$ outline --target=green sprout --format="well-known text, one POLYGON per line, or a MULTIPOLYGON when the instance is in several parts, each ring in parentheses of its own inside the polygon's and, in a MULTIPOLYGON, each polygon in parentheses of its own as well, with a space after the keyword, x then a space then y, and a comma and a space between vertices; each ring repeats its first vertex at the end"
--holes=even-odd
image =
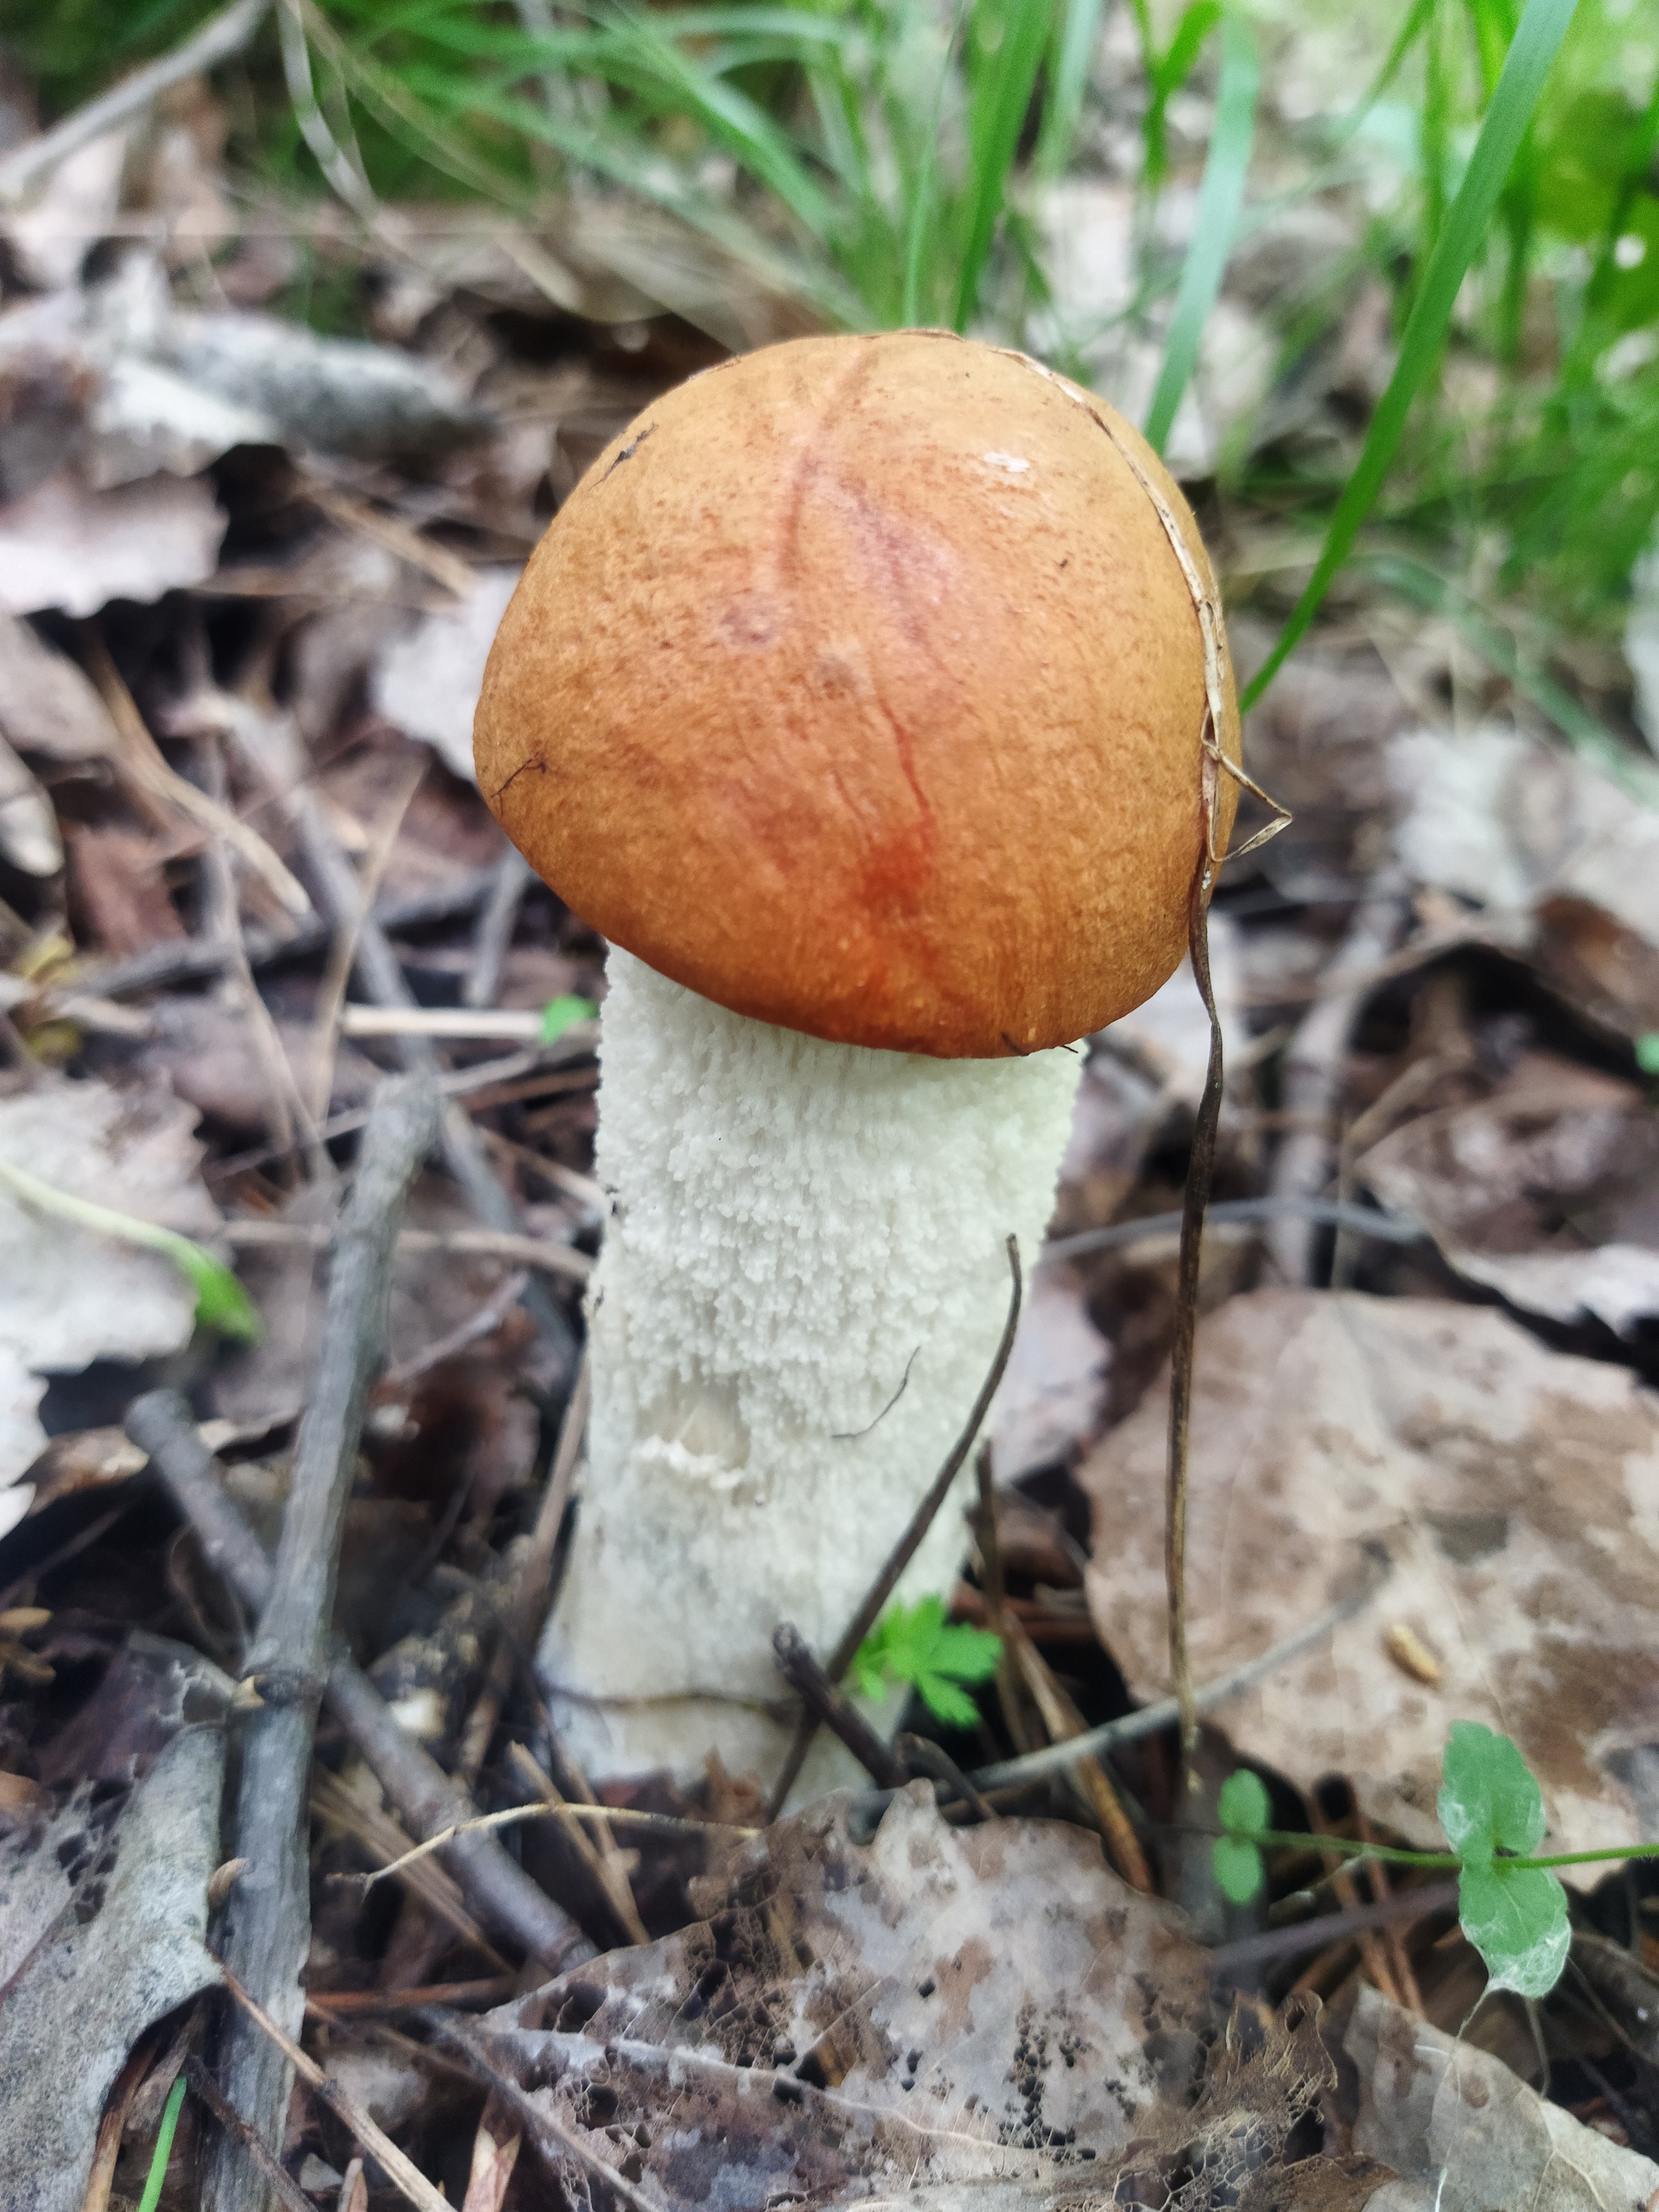
POLYGON ((854 1656, 851 1668, 860 1693, 869 1698, 883 1698, 896 1684, 914 1686, 933 1717, 953 1729, 971 1728, 977 1717, 977 1707, 960 1685, 981 1683, 995 1674, 1001 1656, 1001 1638, 988 1632, 947 1622, 945 1599, 930 1595, 912 1606, 893 1605, 868 1634, 854 1656))
POLYGON ((1271 1830, 1267 1793, 1256 1775, 1241 1769, 1224 1784, 1218 1805, 1222 1832, 1213 1845, 1213 1870, 1223 1893, 1237 1904, 1250 1901, 1265 1882, 1264 1849, 1317 1849, 1354 1857, 1458 1873, 1460 1925, 1487 1968, 1490 1987, 1537 1999, 1553 1990, 1565 1964, 1571 1937, 1566 1893, 1554 1869, 1567 1865, 1659 1857, 1659 1842, 1538 1856, 1547 1824, 1541 1790, 1513 1741, 1477 1723, 1459 1720, 1450 1728, 1437 1808, 1450 1850, 1424 1852, 1347 1839, 1271 1830))
POLYGON ((544 1045, 555 1044, 574 1025, 595 1019, 599 1010, 593 1002, 579 995, 567 994, 551 999, 543 1009, 538 1042, 544 1045))
POLYGON ((191 1283, 196 1296, 195 1322, 239 1340, 256 1341, 262 1329, 257 1309, 233 1271, 198 1244, 179 1233, 71 1194, 0 1158, 0 1178, 29 1209, 163 1255, 191 1283))

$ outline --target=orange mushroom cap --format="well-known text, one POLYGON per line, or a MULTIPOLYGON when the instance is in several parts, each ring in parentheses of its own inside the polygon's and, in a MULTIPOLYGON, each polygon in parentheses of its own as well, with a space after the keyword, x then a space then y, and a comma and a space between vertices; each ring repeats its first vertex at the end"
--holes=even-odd
MULTIPOLYGON (((1155 486, 1206 589, 1214 589, 1191 510, 1144 440, 1102 402, 1019 356, 931 331, 795 340, 721 365, 647 407, 596 461, 539 544, 499 628, 474 725, 479 785, 504 828, 543 878, 593 927, 670 978, 737 1012, 828 1040, 950 1057, 1000 1057, 1069 1042, 1143 1002, 1179 963, 1201 849, 1206 655, 1194 595, 1147 483, 1155 486)), ((1230 670, 1224 669, 1223 748, 1236 758, 1239 732, 1230 670)), ((1231 782, 1221 780, 1217 840, 1231 823, 1231 782)))

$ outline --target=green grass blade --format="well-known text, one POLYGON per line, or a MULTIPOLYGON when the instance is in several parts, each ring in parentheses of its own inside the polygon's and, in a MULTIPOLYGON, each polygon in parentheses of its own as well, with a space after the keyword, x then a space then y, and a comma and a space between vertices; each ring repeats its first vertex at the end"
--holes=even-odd
POLYGON ((1039 178, 1051 182, 1062 175, 1069 161, 1080 118, 1104 11, 1105 0, 1066 0, 1051 61, 1051 73, 1035 163, 1039 178))
POLYGON ((157 2212, 186 2086, 182 2072, 175 2080, 164 2107, 145 2187, 139 2201, 138 2212, 157 2212))
POLYGON ((1260 697, 1309 627, 1372 507, 1399 444, 1413 401, 1433 374, 1462 278, 1483 246, 1500 191, 1576 9, 1577 0, 1528 0, 1463 178, 1423 279, 1403 337, 1395 372, 1370 422, 1358 464, 1336 506, 1316 569, 1263 666, 1244 692, 1242 704, 1248 707, 1260 697))
POLYGON ((26 1206, 35 1211, 164 1255, 184 1275, 196 1293, 196 1322, 240 1340, 255 1341, 262 1333, 258 1310, 234 1273, 204 1249, 183 1235, 70 1194, 9 1161, 0 1160, 0 1178, 26 1206))
POLYGON ((1212 30, 1221 19, 1224 11, 1219 0, 1192 0, 1181 17, 1165 52, 1158 58, 1147 50, 1147 72, 1150 96, 1143 123, 1144 157, 1144 184, 1156 188, 1167 170, 1167 111, 1169 101, 1185 84, 1212 30))
POLYGON ((899 320, 902 327, 914 327, 921 319, 921 274, 928 238, 933 226, 937 198, 937 143, 946 86, 957 54, 966 15, 967 0, 957 0, 945 55, 935 86, 932 111, 923 143, 921 163, 911 191, 906 223, 905 250, 899 320))
POLYGON ((1241 208, 1253 141, 1259 70, 1254 43, 1241 15, 1230 10, 1221 22, 1222 54, 1214 123, 1195 211, 1193 236, 1184 263, 1159 376, 1144 431, 1149 441, 1160 454, 1195 365, 1205 325, 1218 294, 1241 208))
POLYGON ((975 10, 969 40, 972 58, 969 126, 971 170, 953 318, 955 329, 965 331, 974 312, 997 220, 1004 204, 1009 175, 1054 21, 1054 0, 981 0, 975 10))

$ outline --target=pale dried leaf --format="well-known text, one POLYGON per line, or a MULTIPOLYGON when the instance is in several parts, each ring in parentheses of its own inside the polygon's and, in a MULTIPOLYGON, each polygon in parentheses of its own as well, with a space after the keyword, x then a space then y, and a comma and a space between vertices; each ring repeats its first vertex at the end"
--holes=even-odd
POLYGON ((53 807, 45 790, 5 738, 0 736, 0 858, 22 873, 39 878, 52 878, 62 870, 64 854, 53 807))
POLYGON ((375 710, 410 736, 432 744, 453 775, 471 782, 473 779, 472 723, 489 651, 520 572, 517 568, 500 567, 476 570, 474 592, 465 601, 420 616, 410 628, 380 647, 371 669, 370 697, 375 710))
MULTIPOLYGON (((1659 1681, 1659 1401, 1624 1369, 1551 1352, 1500 1312, 1434 1301, 1266 1290, 1234 1299, 1200 1325, 1192 1440, 1188 1586, 1192 1665, 1200 1682, 1255 1655, 1337 1602, 1379 1553, 1391 1566, 1379 1593, 1320 1647, 1235 1698, 1218 1715, 1239 1743, 1305 1787, 1333 1771, 1351 1777, 1365 1816, 1426 1847, 1441 1847, 1435 1802, 1449 1722, 1474 1718, 1514 1737, 1542 1784, 1554 1849, 1615 1848, 1638 1838, 1631 1762, 1651 1737, 1659 1681), (1437 1685, 1415 1679, 1390 1656, 1389 1629, 1402 1622, 1443 1669, 1437 1685)), ((1088 1587, 1094 1621, 1140 1698, 1168 1690, 1163 1543, 1167 1411, 1157 1388, 1080 1470, 1094 1508, 1096 1541, 1088 1587)))
POLYGON ((90 616, 115 598, 149 604, 173 589, 203 582, 214 572, 227 521, 206 479, 155 476, 104 491, 93 490, 71 474, 59 473, 0 508, 0 607, 21 615, 53 607, 74 616, 90 616))
POLYGON ((1569 1323, 1590 1315, 1621 1334, 1659 1310, 1659 1127, 1638 1087, 1598 1073, 1540 1056, 1523 1061, 1497 1096, 1423 1115, 1382 1140, 1358 1162, 1359 1174, 1385 1206, 1425 1224, 1451 1265, 1468 1279, 1487 1285, 1519 1307, 1569 1323))
POLYGON ((1504 726, 1489 726, 1457 734, 1426 729, 1401 732, 1389 745, 1388 762, 1401 811, 1395 832, 1395 852, 1415 879, 1498 909, 1529 913, 1549 899, 1565 896, 1588 900, 1651 945, 1659 945, 1659 813, 1633 803, 1628 792, 1583 760, 1504 726))
POLYGON ((1353 2135, 1355 2148, 1394 2166, 1400 2179, 1384 2185, 1370 2198, 1366 2212, 1491 2212, 1494 2206, 1547 2212, 1641 2212, 1659 2189, 1659 2165, 1607 2139, 1540 2096, 1493 2056, 1449 2037, 1362 1983, 1344 2045, 1358 2075, 1359 2112, 1353 2135))
POLYGON ((1068 1460, 1075 1447, 1091 1439, 1102 1426, 1110 1347, 1089 1316, 1082 1283, 1069 1269, 1056 1266, 1037 1271, 1028 1287, 1009 1363, 992 1408, 989 1423, 997 1480, 1006 1485, 1031 1469, 1068 1460))
POLYGON ((204 1948, 207 1881, 217 1860, 224 1739, 216 1723, 184 1727, 159 1756, 112 1832, 106 1832, 87 1786, 44 1827, 0 1844, 0 1929, 4 1930, 4 2005, 0 2007, 0 2104, 7 2120, 0 2136, 0 2198, 11 2212, 78 2212, 105 2099, 133 2043, 143 2030, 217 1978, 218 1966, 204 1948))
POLYGON ((76 663, 46 642, 27 622, 0 611, 0 726, 11 744, 25 753, 38 753, 58 762, 80 762, 107 757, 118 750, 118 738, 107 712, 92 684, 76 663))
MULTIPOLYGON (((33 1415, 49 1372, 77 1370, 100 1356, 135 1360, 178 1350, 192 1334, 195 1297, 191 1286, 167 1257, 32 1210, 0 1184, 0 1402, 13 1409, 0 1428, 0 1500, 44 1448, 46 1438, 33 1415)), ((211 1236, 220 1218, 198 1176, 201 1148, 191 1133, 196 1115, 161 1085, 125 1093, 97 1080, 47 1079, 0 1101, 0 1157, 64 1192, 193 1237, 211 1236)))
POLYGON ((756 1839, 696 1893, 707 1920, 642 1949, 614 1953, 491 2018, 493 2045, 556 2113, 666 2208, 703 2206, 713 2185, 731 2212, 790 2195, 987 2177, 1039 2177, 1063 2166, 1092 2175, 1161 2100, 1189 2100, 1210 2009, 1202 1960, 1172 1909, 1133 1893, 1105 1869, 1097 1838, 1057 1822, 1000 1822, 958 1832, 942 1821, 924 1784, 898 1794, 867 1845, 850 1840, 845 1797, 827 1798, 756 1839))

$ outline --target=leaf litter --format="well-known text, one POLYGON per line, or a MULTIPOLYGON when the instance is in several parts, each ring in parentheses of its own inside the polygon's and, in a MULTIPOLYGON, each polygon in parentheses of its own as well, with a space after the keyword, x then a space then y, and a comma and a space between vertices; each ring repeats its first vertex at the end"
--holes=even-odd
MULTIPOLYGON (((313 208, 234 211, 219 165, 224 116, 201 87, 80 152, 8 216, 10 287, 0 312, 3 1009, 32 1064, 0 1094, 0 1157, 119 1212, 210 1242, 224 1228, 266 1322, 234 1348, 198 1329, 193 1288, 163 1256, 13 1207, 0 1191, 0 1826, 9 1929, 36 1963, 0 2001, 31 2112, 78 2065, 21 2153, 47 2203, 74 2208, 100 2112, 131 2094, 119 2184, 131 2197, 171 2081, 165 2023, 217 1971, 220 1777, 248 1613, 118 1424, 136 1390, 181 1382, 199 1437, 231 1455, 215 1479, 268 1550, 282 1529, 295 1424, 325 1355, 325 1245, 374 1085, 406 1042, 330 1034, 327 963, 351 964, 367 915, 385 939, 413 1013, 522 1012, 597 995, 604 950, 503 854, 470 787, 471 704, 499 607, 553 510, 641 400, 721 351, 801 325, 798 307, 659 216, 596 194, 535 241, 472 210, 392 212, 374 240, 313 208), (101 652, 172 775, 222 800, 302 880, 309 912, 137 769, 101 652), (302 257, 359 289, 343 337, 273 313, 302 257), (81 1847, 115 1852, 113 1878, 61 1943, 49 1928, 81 1847), (81 2063, 83 1968, 101 1976, 96 2063, 81 2063)), ((956 1826, 953 1774, 1127 1717, 1164 1686, 1159 1398, 1173 1312, 1171 1238, 1208 1036, 1187 974, 1091 1047, 1054 1233, 1111 1234, 1036 1276, 992 1430, 1000 1485, 948 1613, 912 1620, 883 1675, 947 1693, 905 1713, 915 1778, 889 1800, 845 1796, 732 1844, 760 1812, 742 1777, 614 1793, 613 1828, 583 1850, 551 1820, 508 1832, 597 1954, 505 2003, 507 1937, 459 1873, 426 1859, 365 1896, 361 1880, 427 1833, 416 1792, 327 1718, 314 1771, 308 2037, 452 2199, 507 2212, 637 2188, 657 2208, 800 2197, 1002 2211, 1645 2203, 1659 2172, 1613 2137, 1659 2142, 1638 1996, 1626 2044, 1589 2039, 1559 1995, 1544 2003, 1551 2088, 1537 2096, 1459 2025, 1480 1986, 1479 1965, 1442 1908, 1333 1875, 1310 1847, 1266 1899, 1227 1905, 1205 1873, 1212 1840, 1166 1731, 1109 1754, 1098 1786, 1011 1784, 996 1818, 956 1826), (472 2032, 490 2065, 376 2008, 434 1986, 447 2006, 497 2002, 472 2032), (1175 1905, 1120 1883, 1101 1857, 1102 1790, 1175 1905), (964 1639, 1000 1620, 1020 1657, 991 1674, 964 1639)), ((1388 972, 1365 976, 1332 1092, 1328 1197, 1370 1195, 1432 1241, 1323 1246, 1307 1284, 1275 1285, 1256 1224, 1218 1221, 1206 1242, 1194 1445, 1193 1639, 1201 1678, 1273 1646, 1337 1603, 1352 1610, 1214 1709, 1200 1760, 1279 1817, 1430 1844, 1449 1727, 1512 1734, 1541 1784, 1549 1842, 1659 1835, 1651 1741, 1656 1187, 1640 1040, 1659 1028, 1650 823, 1629 753, 1570 757, 1541 739, 1523 698, 1363 586, 1251 716, 1252 760, 1298 812, 1224 890, 1212 931, 1231 1064, 1218 1197, 1273 1201, 1284 1037, 1327 988, 1354 900, 1393 865, 1408 934, 1388 972)), ((580 1799, 501 1623, 514 1573, 538 1559, 543 1598, 556 1549, 533 1531, 570 1372, 519 1309, 523 1251, 464 1254, 470 1206, 429 1172, 391 1273, 389 1366, 374 1388, 346 1520, 335 1620, 396 1724, 482 1806, 580 1799)), ((1225 471, 1230 453, 1314 453, 1324 468, 1387 380, 1387 295, 1361 287, 1315 361, 1276 375, 1275 320, 1289 301, 1339 290, 1370 216, 1346 187, 1266 218, 1237 251, 1171 453, 1183 469, 1225 471)), ((1076 345, 1078 366, 1132 405, 1159 348, 1136 311, 1120 81, 1135 79, 1127 11, 1114 11, 1096 173, 1042 186, 1032 205, 1054 252, 1030 343, 1076 345)), ((592 1055, 483 1037, 435 1050, 532 1241, 590 1250, 604 1212, 590 1179, 592 1055)), ((351 2124, 303 2087, 283 2146, 290 2177, 350 2211, 364 2174, 351 2124)), ((1644 1990, 1655 1942, 1643 1872, 1575 1891, 1574 1956, 1601 1942, 1644 1990)), ((1177 174, 1150 244, 1177 254, 1193 220, 1209 95, 1170 105, 1177 174)), ((1269 606, 1285 548, 1242 512, 1220 532, 1238 597, 1269 606)), ((1291 119, 1346 105, 1350 64, 1298 85, 1289 48, 1277 97, 1291 119)), ((183 2203, 212 2127, 187 2101, 166 2200, 183 2203)), ((1651 717, 1650 587, 1632 602, 1634 713, 1651 717)), ((1257 611, 1234 625, 1241 667, 1270 641, 1257 611)), ((1532 1835, 1532 1815, 1489 1823, 1495 1850, 1532 1835)))

